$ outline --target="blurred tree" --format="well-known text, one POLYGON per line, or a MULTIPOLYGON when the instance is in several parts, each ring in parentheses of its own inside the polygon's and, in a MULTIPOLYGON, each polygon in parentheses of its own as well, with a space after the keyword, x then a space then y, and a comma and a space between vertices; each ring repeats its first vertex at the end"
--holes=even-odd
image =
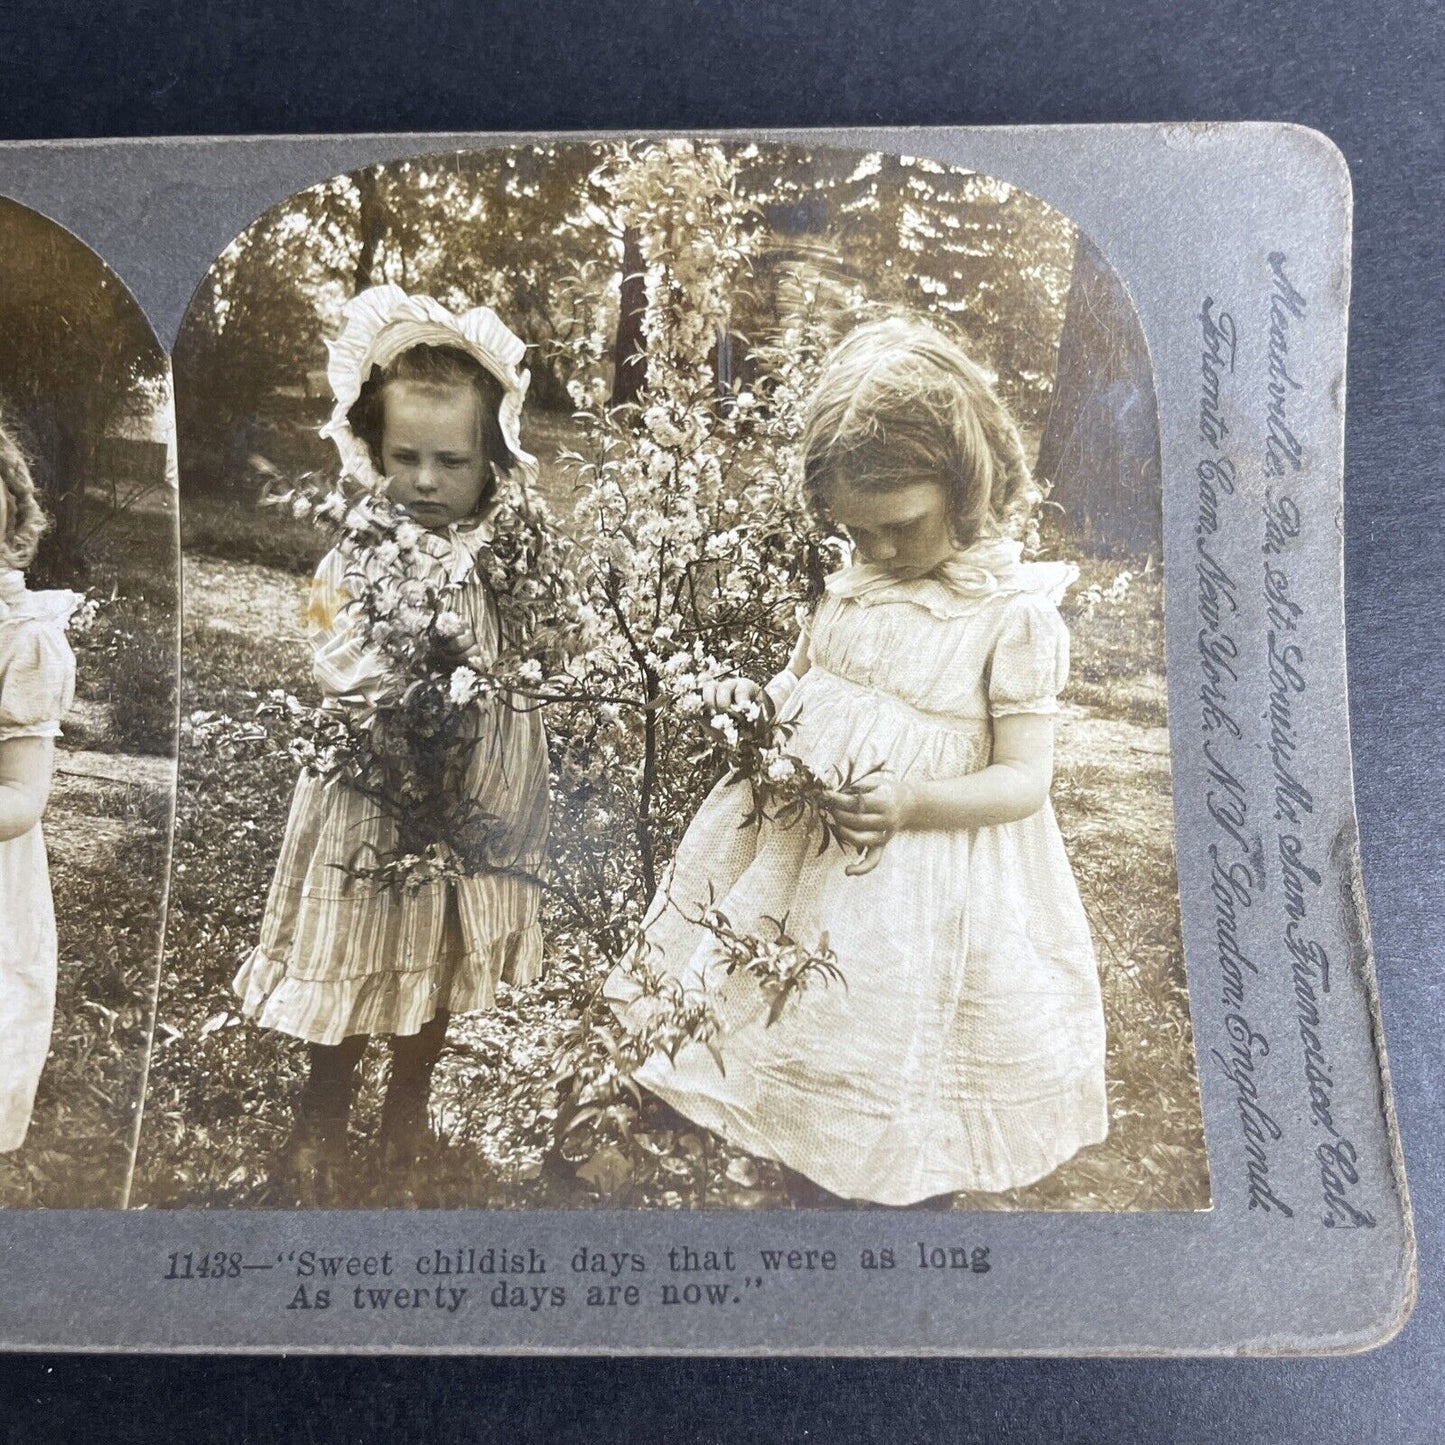
POLYGON ((259 220, 221 253, 199 287, 183 319, 174 349, 181 486, 198 491, 241 484, 248 455, 264 447, 262 437, 276 410, 278 387, 305 388, 307 371, 324 366, 324 318, 348 296, 362 257, 357 228, 361 199, 351 180, 343 177, 297 194, 259 220))
POLYGON ((54 221, 15 202, 0 199, 0 406, 31 456, 52 524, 32 569, 38 585, 65 585, 82 578, 86 569, 84 508, 87 485, 96 481, 96 458, 108 430, 154 409, 167 374, 166 358, 134 297, 89 248, 54 221))
POLYGON ((382 196, 381 175, 377 169, 358 172, 356 178, 359 249, 353 277, 353 294, 379 283, 378 264, 391 221, 391 214, 382 196))
MULTIPOLYGON (((567 409, 581 341, 607 329, 612 349, 594 360, 615 400, 636 396, 646 372, 637 324, 648 303, 645 256, 629 248, 597 179, 607 151, 591 143, 553 142, 417 158, 338 177, 289 199, 259 219, 219 257, 185 320, 176 348, 184 486, 202 489, 242 485, 249 454, 260 450, 288 471, 327 464, 314 437, 326 400, 305 382, 324 365, 323 341, 342 301, 360 286, 385 280, 434 295, 451 307, 490 304, 530 345, 531 407, 567 409)), ((999 180, 918 158, 752 143, 726 147, 754 259, 751 273, 738 277, 718 360, 738 390, 749 385, 754 349, 770 345, 802 312, 839 332, 877 305, 911 307, 947 319, 998 377, 1001 390, 1035 442, 1048 410, 1073 259, 1074 226, 1045 203, 999 180)))
POLYGON ((1064 324, 1059 343, 1058 377, 1040 448, 1037 471, 1054 486, 1052 500, 1062 508, 1063 524, 1072 542, 1099 553, 1118 555, 1157 554, 1161 546, 1162 500, 1158 423, 1152 372, 1146 341, 1132 302, 1116 272, 1089 239, 1080 232, 1064 324))
MULTIPOLYGON (((837 312, 837 325, 847 325, 861 306, 901 306, 936 315, 955 326, 978 359, 997 373, 1001 391, 1031 438, 1038 437, 1051 395, 1059 336, 1072 268, 1075 228, 1067 218, 1037 198, 998 179, 917 157, 781 146, 748 146, 739 152, 739 187, 758 209, 770 235, 758 268, 767 271, 769 250, 781 249, 794 276, 812 274, 816 300, 837 312)), ((776 323, 753 312, 753 327, 776 323)))

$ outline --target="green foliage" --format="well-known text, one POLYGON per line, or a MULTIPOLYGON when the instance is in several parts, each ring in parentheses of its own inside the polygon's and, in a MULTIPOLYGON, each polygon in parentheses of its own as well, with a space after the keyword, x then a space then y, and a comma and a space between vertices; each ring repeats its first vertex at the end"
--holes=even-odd
POLYGON ((757 207, 769 232, 751 294, 754 302, 740 311, 739 329, 748 334, 756 324, 766 333, 800 284, 817 288, 840 313, 856 312, 865 302, 937 314, 959 330, 971 354, 997 372, 1000 392, 1026 430, 1040 429, 1052 394, 1060 333, 1072 267, 1075 229, 1066 218, 1030 194, 995 178, 916 157, 777 145, 750 145, 737 154, 739 192, 757 207))
MULTIPOLYGON (((324 346, 345 298, 367 285, 389 280, 455 307, 490 304, 531 344, 532 411, 567 408, 566 384, 589 345, 597 362, 609 357, 623 271, 625 225, 607 188, 607 149, 587 142, 551 142, 392 162, 323 182, 266 213, 221 254, 186 314, 175 348, 176 371, 188 381, 178 398, 183 477, 188 493, 245 487, 247 455, 259 451, 289 474, 297 471, 285 434, 299 423, 315 427, 325 404, 306 383, 324 364, 324 346)), ((1074 227, 1029 194, 988 177, 914 158, 792 146, 716 146, 734 178, 728 193, 751 265, 727 278, 734 376, 746 384, 755 375, 757 351, 775 343, 810 291, 821 320, 836 331, 870 305, 907 306, 947 317, 1000 376, 1000 389, 1030 431, 1040 429, 1051 391, 1072 259, 1074 227)), ((665 148, 641 149, 634 161, 640 187, 662 196, 645 167, 667 164, 665 148)), ((638 223, 648 226, 645 197, 638 223)))
POLYGON ((168 363, 140 308, 123 284, 87 246, 51 220, 14 202, 0 198, 0 336, 0 416, 17 434, 31 459, 52 526, 32 572, 42 585, 73 585, 87 566, 85 495, 89 483, 100 481, 96 461, 107 433, 125 421, 149 417, 164 400, 168 363))
POLYGON ((592 249, 608 250, 585 217, 586 179, 597 159, 594 147, 575 144, 517 147, 390 163, 314 186, 267 212, 222 253, 194 298, 177 337, 174 368, 187 379, 177 398, 182 471, 188 493, 245 487, 248 457, 258 451, 293 475, 298 470, 276 446, 295 425, 319 422, 315 401, 308 403, 308 376, 325 368, 324 338, 334 333, 344 300, 366 286, 389 280, 457 308, 489 304, 534 345, 534 404, 566 405, 551 360, 556 346, 570 339, 584 314, 577 304, 577 276, 592 249))
POLYGON ((1148 558, 1132 570, 1099 561, 1085 562, 1079 582, 1066 601, 1064 612, 1074 629, 1087 616, 1091 646, 1085 654, 1075 653, 1071 662, 1070 697, 1076 702, 1149 728, 1168 724, 1164 679, 1164 634, 1161 574, 1148 558), (1091 591, 1103 597, 1118 589, 1121 576, 1132 579, 1117 600, 1089 608, 1088 601, 1091 591), (1149 666, 1141 666, 1141 657, 1150 659, 1149 666))

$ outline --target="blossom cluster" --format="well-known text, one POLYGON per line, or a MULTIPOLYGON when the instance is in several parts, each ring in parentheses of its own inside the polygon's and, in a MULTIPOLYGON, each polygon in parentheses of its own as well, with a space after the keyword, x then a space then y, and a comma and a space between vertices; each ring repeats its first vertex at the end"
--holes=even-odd
POLYGON ((1100 607, 1114 607, 1123 603, 1128 596, 1133 580, 1133 573, 1127 569, 1120 571, 1106 587, 1096 583, 1090 585, 1079 596, 1079 614, 1086 619, 1092 617, 1100 607))
POLYGON ((107 600, 91 592, 86 592, 71 613, 67 623, 67 629, 72 637, 82 636, 92 631, 106 605, 107 600))
POLYGON ((634 1130, 644 1099, 635 1075, 648 1060, 659 1055, 673 1060, 687 1043, 700 1043, 720 1058, 715 1041, 721 1026, 711 996, 704 991, 685 988, 679 980, 660 970, 649 968, 634 957, 627 971, 639 990, 636 1006, 620 1019, 599 992, 562 1033, 553 1052, 548 1082, 557 1103, 551 1150, 552 1162, 611 1196, 622 1192, 647 1154, 634 1130))
POLYGON ((820 854, 832 843, 844 846, 837 827, 838 801, 853 792, 876 768, 857 773, 851 767, 842 774, 820 775, 787 746, 799 723, 796 717, 774 723, 770 711, 753 702, 726 714, 716 714, 707 721, 713 738, 711 748, 699 755, 699 761, 709 757, 725 766, 724 780, 729 785, 745 781, 751 790, 751 806, 742 826, 756 826, 765 820, 779 828, 818 827, 820 854))
POLYGON ((570 674, 556 694, 590 699, 590 710, 556 718, 556 728, 572 741, 561 759, 569 789, 624 785, 631 801, 639 911, 656 884, 657 864, 710 780, 697 770, 689 724, 700 713, 702 684, 731 674, 769 676, 783 664, 796 630, 798 613, 817 593, 823 573, 822 540, 800 499, 790 455, 779 444, 792 406, 785 390, 774 405, 753 388, 727 384, 715 373, 715 348, 729 328, 732 299, 747 280, 753 221, 735 193, 730 164, 715 146, 677 140, 640 149, 617 146, 592 177, 615 236, 632 235, 645 262, 646 309, 642 319, 647 378, 634 405, 614 406, 602 377, 585 375, 587 358, 605 354, 600 338, 575 353, 584 373, 572 379, 581 442, 562 458, 574 485, 577 603, 572 615, 577 646, 570 674))
POLYGON ((482 736, 478 707, 526 705, 517 691, 543 683, 546 670, 534 647, 550 661, 566 639, 564 551, 549 518, 516 488, 502 502, 492 520, 491 537, 470 556, 448 547, 387 499, 305 481, 263 499, 329 532, 343 563, 349 628, 379 666, 367 692, 309 707, 282 692, 270 695, 257 711, 286 725, 292 759, 317 778, 341 780, 381 807, 395 837, 393 848, 356 855, 347 866, 350 877, 380 888, 415 888, 434 881, 511 870, 514 853, 501 820, 480 808, 463 787, 469 758, 482 736), (468 618, 464 598, 475 568, 485 580, 500 619, 500 647, 483 652, 468 618))
POLYGON ((269 741, 267 730, 253 718, 235 718, 227 713, 211 710, 194 710, 181 719, 181 735, 184 742, 204 749, 213 755, 228 761, 251 756, 269 741))
POLYGON ((775 1024, 791 1000, 814 982, 847 985, 825 931, 811 946, 805 946, 788 932, 787 920, 765 920, 771 927, 773 936, 736 930, 725 914, 711 905, 701 915, 699 922, 715 939, 720 951, 720 962, 727 977, 741 971, 755 980, 769 1007, 767 1025, 775 1024))

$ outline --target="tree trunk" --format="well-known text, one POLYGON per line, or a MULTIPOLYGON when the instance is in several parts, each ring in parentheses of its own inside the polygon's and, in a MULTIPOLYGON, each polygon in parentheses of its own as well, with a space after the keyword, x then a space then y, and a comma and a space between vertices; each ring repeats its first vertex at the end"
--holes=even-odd
POLYGON ((357 182, 360 198, 358 232, 361 244, 353 277, 353 289, 356 294, 385 279, 379 273, 381 252, 389 226, 389 215, 381 194, 379 178, 374 170, 364 170, 357 175, 357 182))
POLYGON ((1053 488, 1051 500, 1063 508, 1063 524, 1071 543, 1097 555, 1159 555, 1162 547, 1162 498, 1157 410, 1147 345, 1132 303, 1113 268, 1081 231, 1077 238, 1071 286, 1060 338, 1057 378, 1045 425, 1036 470, 1053 488))
POLYGON ((624 230, 619 315, 614 351, 614 379, 611 402, 615 406, 636 402, 646 382, 646 360, 643 331, 647 299, 644 273, 645 265, 636 228, 630 226, 624 230))
POLYGON ((87 428, 77 414, 83 405, 77 398, 69 397, 57 404, 46 418, 37 481, 43 505, 50 519, 50 527, 43 537, 31 570, 34 584, 42 588, 80 585, 88 567, 81 547, 86 474, 95 447, 86 434, 87 428))

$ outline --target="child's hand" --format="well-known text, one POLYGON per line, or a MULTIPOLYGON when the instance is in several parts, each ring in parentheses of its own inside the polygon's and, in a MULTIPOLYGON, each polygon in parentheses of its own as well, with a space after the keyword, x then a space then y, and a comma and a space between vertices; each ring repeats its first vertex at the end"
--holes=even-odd
POLYGON ((747 678, 735 677, 705 682, 702 689, 704 709, 712 714, 747 714, 754 705, 760 709, 762 715, 770 717, 773 711, 771 699, 761 685, 747 678))
POLYGON ((474 630, 470 624, 463 623, 460 631, 452 636, 441 639, 442 650, 451 659, 458 663, 470 662, 480 654, 480 645, 474 630))
POLYGON ((844 843, 859 850, 862 856, 844 870, 850 876, 864 876, 875 868, 887 843, 904 825, 904 788, 884 773, 862 779, 851 790, 829 794, 835 828, 844 843))

